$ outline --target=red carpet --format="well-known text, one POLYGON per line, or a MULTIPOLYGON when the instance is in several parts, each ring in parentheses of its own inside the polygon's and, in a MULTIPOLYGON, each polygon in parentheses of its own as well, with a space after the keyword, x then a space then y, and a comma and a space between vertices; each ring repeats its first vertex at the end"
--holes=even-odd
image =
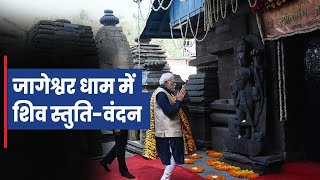
POLYGON ((299 161, 301 162, 296 162, 288 163, 283 166, 283 172, 278 174, 271 174, 259 177, 260 178, 255 178, 255 180, 320 180, 320 163, 311 162, 305 161, 299 161))
MULTIPOLYGON (((161 159, 153 160, 146 160, 139 155, 134 155, 134 156, 126 158, 127 165, 130 172, 136 177, 135 180, 158 180, 161 178, 164 168, 160 160, 161 159)), ((111 169, 111 172, 106 172, 100 164, 96 160, 93 164, 93 169, 95 177, 92 179, 103 180, 129 180, 126 178, 122 177, 119 173, 117 159, 108 167, 111 169)), ((173 174, 172 179, 177 180, 203 180, 206 179, 180 166, 177 166, 173 174)))

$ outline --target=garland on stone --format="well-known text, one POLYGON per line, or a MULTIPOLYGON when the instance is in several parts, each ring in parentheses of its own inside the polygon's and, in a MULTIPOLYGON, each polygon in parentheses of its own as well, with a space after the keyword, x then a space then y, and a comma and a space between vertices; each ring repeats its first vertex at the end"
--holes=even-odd
POLYGON ((277 43, 278 64, 278 82, 279 100, 279 111, 280 121, 288 120, 287 119, 287 108, 286 103, 287 105, 286 94, 286 85, 285 74, 284 55, 284 50, 283 41, 281 38, 277 43))
POLYGON ((295 1, 293 0, 248 0, 249 6, 251 7, 251 11, 255 14, 262 14, 267 11, 277 9, 282 7, 290 2, 295 1))

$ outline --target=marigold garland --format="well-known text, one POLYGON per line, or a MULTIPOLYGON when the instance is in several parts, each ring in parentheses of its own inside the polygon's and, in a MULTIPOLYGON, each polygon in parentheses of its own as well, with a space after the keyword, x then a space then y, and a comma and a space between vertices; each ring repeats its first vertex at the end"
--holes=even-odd
POLYGON ((209 166, 213 166, 213 163, 217 161, 218 161, 218 160, 214 158, 215 159, 210 159, 206 160, 206 164, 209 166))
POLYGON ((199 166, 191 166, 189 167, 188 168, 188 169, 195 173, 202 173, 204 170, 205 169, 199 166))
POLYGON ((187 164, 194 164, 194 160, 192 159, 184 159, 184 163, 187 164))
POLYGON ((216 152, 213 150, 206 150, 205 153, 208 154, 216 152))
POLYGON ((200 154, 195 153, 193 154, 188 155, 189 158, 194 159, 198 159, 202 158, 202 155, 200 154))
POLYGON ((228 164, 220 161, 214 161, 213 163, 212 161, 212 166, 217 170, 226 171, 232 176, 239 178, 246 178, 253 179, 260 176, 260 175, 251 170, 242 170, 241 168, 234 166, 228 164))
POLYGON ((226 178, 224 176, 216 174, 208 174, 207 177, 207 179, 214 180, 226 180, 226 178))
POLYGON ((223 162, 217 161, 218 162, 214 162, 213 165, 214 169, 222 171, 228 171, 229 170, 229 166, 231 165, 228 164, 223 162))
MULTIPOLYGON (((153 93, 150 102, 150 130, 147 130, 142 153, 142 156, 146 158, 154 160, 156 159, 158 154, 157 153, 155 137, 155 129, 154 108, 154 99, 155 93, 153 93)), ((185 114, 181 108, 179 111, 179 115, 182 122, 184 138, 186 144, 185 145, 185 154, 187 154, 191 153, 196 150, 196 148, 188 120, 185 114)), ((173 95, 174 102, 176 100, 176 96, 173 95)))
POLYGON ((222 157, 222 153, 213 151, 214 150, 207 150, 205 151, 208 156, 212 157, 216 157, 217 158, 222 157))
POLYGON ((240 168, 235 166, 230 165, 226 163, 219 161, 214 161, 216 162, 212 162, 212 167, 213 165, 214 169, 224 171, 236 170, 240 170, 240 168))
POLYGON ((260 176, 256 173, 255 173, 251 170, 246 170, 232 169, 234 170, 230 170, 229 173, 232 176, 239 178, 248 178, 252 179, 260 176))

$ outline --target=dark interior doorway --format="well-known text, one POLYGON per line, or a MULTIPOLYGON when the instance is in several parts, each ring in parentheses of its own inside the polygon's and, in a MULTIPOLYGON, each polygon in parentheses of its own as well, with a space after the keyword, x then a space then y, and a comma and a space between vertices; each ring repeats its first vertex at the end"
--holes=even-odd
POLYGON ((308 34, 298 35, 284 39, 286 76, 287 82, 287 98, 288 120, 288 129, 286 132, 286 136, 288 141, 286 151, 291 152, 295 152, 298 157, 295 159, 304 159, 314 161, 320 161, 320 149, 318 144, 320 136, 320 30, 308 34))

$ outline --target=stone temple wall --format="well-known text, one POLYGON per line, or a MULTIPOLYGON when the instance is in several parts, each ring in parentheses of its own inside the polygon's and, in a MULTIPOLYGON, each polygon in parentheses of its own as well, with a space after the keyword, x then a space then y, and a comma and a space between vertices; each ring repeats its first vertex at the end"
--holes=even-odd
POLYGON ((8 19, 0 17, 0 55, 8 55, 10 59, 10 62, 15 61, 22 58, 23 51, 26 35, 26 31, 16 24, 8 19), (16 58, 19 56, 21 58, 16 58))
POLYGON ((27 37, 27 49, 29 60, 31 60, 39 66, 41 67, 56 68, 62 67, 63 68, 94 68, 98 66, 98 59, 96 46, 94 41, 93 36, 92 28, 89 26, 74 24, 67 20, 61 19, 54 21, 46 20, 42 20, 33 25, 28 32, 27 37))
POLYGON ((132 56, 130 51, 130 47, 126 37, 123 33, 122 27, 114 26, 119 23, 119 19, 113 15, 113 10, 105 10, 105 15, 100 19, 100 23, 105 25, 99 29, 95 37, 95 41, 98 49, 99 59, 100 68, 132 68, 133 66, 132 56))

